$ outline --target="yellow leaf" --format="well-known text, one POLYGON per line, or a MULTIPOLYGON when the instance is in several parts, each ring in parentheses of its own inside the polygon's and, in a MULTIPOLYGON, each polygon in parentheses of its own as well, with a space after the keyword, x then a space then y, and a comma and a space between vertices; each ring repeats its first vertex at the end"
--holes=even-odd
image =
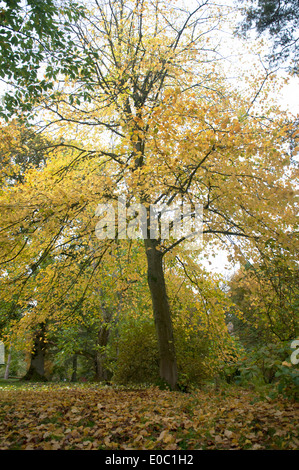
POLYGON ((72 407, 70 411, 73 413, 79 413, 80 411, 78 408, 74 407, 72 407))
POLYGON ((162 442, 167 443, 174 442, 175 439, 174 436, 170 435, 168 430, 163 430, 165 431, 162 431, 157 441, 164 441, 162 442))

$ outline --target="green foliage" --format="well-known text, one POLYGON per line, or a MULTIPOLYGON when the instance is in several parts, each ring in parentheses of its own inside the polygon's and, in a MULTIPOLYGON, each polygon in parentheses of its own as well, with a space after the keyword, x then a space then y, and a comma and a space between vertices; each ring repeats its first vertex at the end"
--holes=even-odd
POLYGON ((299 397, 298 391, 299 389, 299 373, 298 366, 296 366, 286 362, 278 366, 275 376, 277 379, 277 386, 276 390, 277 394, 282 394, 285 398, 289 398, 298 401, 299 397))
POLYGON ((281 364, 288 356, 288 348, 284 345, 267 344, 262 347, 254 349, 238 364, 241 374, 241 378, 247 381, 255 381, 267 384, 273 383, 275 379, 275 375, 278 368, 281 364))
MULTIPOLYGON (((154 323, 152 319, 147 319, 128 319, 125 326, 120 331, 120 336, 117 343, 118 355, 115 363, 113 380, 117 383, 150 383, 158 385, 162 390, 168 387, 159 377, 159 355, 154 323)), ((209 377, 208 344, 207 338, 203 338, 195 332, 191 334, 182 326, 176 326, 174 333, 176 348, 179 379, 178 382, 179 387, 184 391, 188 390, 190 386, 200 384, 209 377)))
POLYGON ((87 380, 93 380, 95 377, 95 367, 96 349, 97 333, 99 325, 97 323, 92 326, 79 324, 70 325, 66 325, 51 334, 49 338, 50 346, 47 357, 50 363, 49 374, 52 380, 70 380, 74 372, 73 361, 74 356, 77 355, 77 361, 76 374, 79 381, 82 377, 87 380))
POLYGON ((6 119, 15 113, 17 106, 24 111, 31 111, 32 98, 37 99, 41 92, 52 89, 53 83, 39 77, 40 68, 47 57, 48 61, 44 74, 49 78, 57 77, 58 69, 53 67, 51 57, 60 60, 64 57, 63 53, 67 50, 71 50, 74 45, 71 39, 70 30, 70 20, 84 15, 84 9, 71 0, 62 4, 52 0, 28 0, 24 2, 20 0, 4 0, 0 8, 0 78, 11 85, 17 84, 16 89, 6 94, 3 101, 3 106, 0 106, 0 115, 6 119), (61 24, 60 14, 65 13, 65 18, 61 24))
POLYGON ((118 341, 118 355, 113 378, 116 383, 158 383, 159 379, 159 355, 154 323, 152 319, 148 319, 137 321, 129 319, 125 326, 121 331, 121 335, 118 341))
POLYGON ((10 377, 20 377, 24 374, 26 370, 26 366, 24 354, 22 351, 19 351, 11 347, 10 349, 6 347, 6 364, 0 366, 0 377, 4 377, 8 359, 8 354, 10 353, 9 376, 10 377))
POLYGON ((239 385, 247 386, 249 385, 258 388, 267 385, 269 389, 269 397, 275 397, 281 394, 286 398, 293 399, 298 399, 299 374, 297 366, 289 362, 292 351, 290 347, 290 343, 285 342, 277 344, 269 344, 253 349, 234 363, 227 364, 223 371, 226 378, 231 376, 233 380, 227 382, 234 382, 239 385))
POLYGON ((190 334, 184 326, 177 325, 175 329, 176 350, 179 376, 179 385, 184 388, 187 388, 191 385, 199 385, 208 378, 210 373, 209 362, 209 341, 202 332, 194 331, 190 334))

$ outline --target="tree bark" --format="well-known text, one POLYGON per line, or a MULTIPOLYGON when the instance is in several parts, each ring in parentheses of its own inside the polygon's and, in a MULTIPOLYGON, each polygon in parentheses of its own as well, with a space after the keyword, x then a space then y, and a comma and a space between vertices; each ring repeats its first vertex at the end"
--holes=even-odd
POLYGON ((96 379, 99 381, 104 381, 109 379, 109 372, 105 365, 106 353, 106 349, 108 342, 110 332, 110 328, 106 323, 99 329, 98 336, 98 345, 99 349, 96 354, 96 379))
POLYGON ((33 350, 31 354, 30 363, 29 369, 23 378, 23 380, 42 381, 47 381, 47 378, 45 376, 45 366, 44 368, 45 360, 45 355, 44 326, 42 325, 40 329, 36 333, 34 342, 34 346, 33 350))
POLYGON ((72 371, 71 382, 77 382, 77 375, 78 359, 78 355, 76 354, 74 354, 72 360, 72 371))
POLYGON ((9 377, 10 368, 11 358, 11 346, 10 346, 8 354, 6 367, 5 372, 4 379, 8 379, 9 377))
POLYGON ((160 359, 160 376, 173 390, 177 390, 177 381, 178 377, 177 370, 177 364, 175 350, 173 330, 169 303, 167 293, 164 274, 162 261, 163 257, 162 253, 158 250, 159 246, 159 242, 154 239, 145 239, 145 244, 148 269, 148 283, 151 294, 154 317, 159 349, 160 359))

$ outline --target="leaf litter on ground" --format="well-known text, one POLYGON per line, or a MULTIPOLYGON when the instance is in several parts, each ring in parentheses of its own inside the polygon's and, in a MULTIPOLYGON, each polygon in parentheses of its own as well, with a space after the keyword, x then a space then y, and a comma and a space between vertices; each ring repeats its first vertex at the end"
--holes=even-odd
POLYGON ((97 385, 24 384, 16 387, 0 387, 0 450, 41 450, 151 450, 250 449, 255 450, 272 449, 295 450, 299 449, 298 426, 299 409, 298 404, 282 399, 269 399, 259 400, 254 392, 239 388, 223 393, 212 391, 195 391, 190 394, 160 390, 157 386, 140 389, 130 389, 97 385))

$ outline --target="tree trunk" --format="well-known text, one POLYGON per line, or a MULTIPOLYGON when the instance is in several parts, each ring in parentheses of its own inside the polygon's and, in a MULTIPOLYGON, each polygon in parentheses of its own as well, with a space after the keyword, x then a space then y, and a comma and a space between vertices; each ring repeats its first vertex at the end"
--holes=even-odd
MULTIPOLYGON (((147 278, 152 300, 154 318, 157 337, 158 341, 160 368, 160 378, 168 384, 172 390, 178 390, 178 382, 177 364, 175 350, 173 330, 171 316, 170 307, 168 299, 162 262, 163 258, 163 254, 159 250, 160 244, 158 240, 151 237, 150 222, 150 215, 148 211, 148 195, 145 193, 141 193, 141 203, 147 207, 147 221, 146 226, 147 238, 144 238, 147 260, 147 278)), ((133 143, 134 152, 136 157, 135 162, 135 170, 143 166, 145 142, 140 136, 137 141, 133 143)), ((140 128, 137 126, 131 130, 139 132, 140 128)), ((131 113, 129 105, 129 115, 131 113)))
POLYGON ((154 239, 144 239, 145 243, 148 268, 148 283, 151 294, 155 324, 158 341, 160 360, 160 376, 173 390, 177 389, 177 366, 172 323, 169 303, 167 294, 164 274, 162 262, 163 257, 161 252, 157 249, 159 245, 158 241, 154 239))
POLYGON ((11 346, 10 346, 8 354, 6 367, 5 372, 4 379, 8 379, 9 377, 10 366, 11 360, 11 346))
POLYGON ((42 381, 47 381, 47 378, 45 376, 45 366, 44 368, 45 360, 45 353, 44 330, 44 326, 41 326, 40 330, 36 332, 33 351, 32 351, 30 360, 30 364, 29 368, 27 372, 23 378, 23 380, 42 381))
POLYGON ((106 355, 106 349, 108 342, 110 332, 110 328, 107 324, 103 324, 98 333, 98 350, 96 354, 96 379, 99 381, 105 381, 109 379, 110 374, 105 365, 106 355))
POLYGON ((72 360, 72 371, 71 382, 77 382, 77 374, 78 358, 77 354, 74 354, 72 360))

